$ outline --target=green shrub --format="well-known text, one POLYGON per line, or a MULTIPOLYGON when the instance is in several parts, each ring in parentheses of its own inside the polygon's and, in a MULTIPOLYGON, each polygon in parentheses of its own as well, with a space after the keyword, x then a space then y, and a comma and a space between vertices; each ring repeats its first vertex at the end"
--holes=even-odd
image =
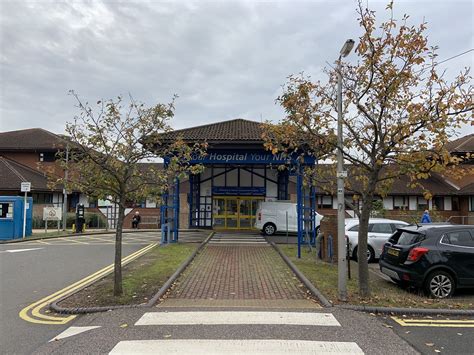
MULTIPOLYGON (((106 218, 100 213, 92 212, 85 212, 85 221, 87 228, 106 228, 107 224, 106 218)), ((32 224, 34 229, 41 229, 45 228, 45 221, 43 221, 42 217, 37 216, 33 218, 32 224)), ((72 225, 76 223, 75 213, 69 212, 66 216, 66 228, 72 228, 72 225)), ((48 229, 52 229, 57 228, 57 221, 48 221, 48 229)))

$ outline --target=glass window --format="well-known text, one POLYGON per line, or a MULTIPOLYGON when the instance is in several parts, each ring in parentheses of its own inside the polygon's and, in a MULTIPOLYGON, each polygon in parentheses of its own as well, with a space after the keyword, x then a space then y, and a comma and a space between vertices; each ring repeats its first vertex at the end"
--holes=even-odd
POLYGON ((470 231, 457 231, 459 232, 454 232, 448 233, 443 237, 442 242, 446 244, 449 244, 459 246, 470 247, 474 247, 474 240, 469 232, 470 231))
POLYGON ((474 196, 470 196, 470 204, 469 211, 473 212, 474 210, 474 196))
POLYGON ((444 197, 436 196, 433 199, 433 205, 436 210, 440 211, 444 211, 444 197))
POLYGON ((331 208, 333 207, 333 203, 332 196, 328 195, 325 195, 321 196, 317 196, 317 208, 331 208))
POLYGON ((348 230, 350 231, 354 231, 358 232, 359 230, 359 225, 356 225, 352 227, 348 230))
POLYGON ((423 197, 417 197, 417 210, 427 210, 428 208, 428 201, 423 197))
POLYGON ((373 223, 371 230, 369 227, 370 232, 377 233, 384 233, 391 234, 392 232, 392 228, 390 224, 388 223, 375 223, 374 225, 373 223))
POLYGON ((398 228, 404 227, 405 226, 404 224, 396 223, 392 225, 392 230, 394 231, 398 228))
POLYGON ((424 235, 419 233, 414 233, 403 231, 399 236, 397 242, 397 244, 402 245, 411 245, 419 242, 423 240, 424 239, 424 235))
POLYGON ((393 207, 394 210, 403 210, 408 209, 408 197, 404 196, 394 196, 393 207))
POLYGON ((47 193, 33 193, 32 195, 33 199, 33 203, 40 204, 51 204, 53 201, 53 194, 47 193))
POLYGON ((52 152, 43 152, 39 154, 39 160, 42 162, 53 162, 55 161, 55 157, 56 153, 52 152))
POLYGON ((0 203, 0 219, 7 219, 13 218, 13 203, 3 202, 4 203, 0 203))
POLYGON ((459 205, 459 197, 457 196, 453 196, 452 199, 452 210, 454 211, 458 211, 460 210, 459 205))

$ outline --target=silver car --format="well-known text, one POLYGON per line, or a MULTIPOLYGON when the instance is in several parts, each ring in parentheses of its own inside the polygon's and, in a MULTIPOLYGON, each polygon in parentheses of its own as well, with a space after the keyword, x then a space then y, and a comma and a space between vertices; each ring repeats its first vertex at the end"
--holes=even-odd
MULTIPOLYGON (((410 224, 403 221, 380 218, 369 218, 368 237, 368 244, 367 257, 369 262, 379 258, 381 254, 383 246, 398 227, 408 225, 410 224)), ((355 218, 350 218, 345 220, 345 233, 349 240, 350 254, 354 260, 357 260, 357 254, 359 223, 359 219, 355 218)))

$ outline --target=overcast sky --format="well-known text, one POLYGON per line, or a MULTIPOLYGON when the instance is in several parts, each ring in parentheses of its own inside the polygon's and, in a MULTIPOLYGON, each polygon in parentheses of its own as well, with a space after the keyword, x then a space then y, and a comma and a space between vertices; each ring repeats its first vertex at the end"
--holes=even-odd
MULTIPOLYGON (((0 88, 0 131, 39 127, 62 134, 66 122, 71 120, 77 112, 73 98, 66 93, 71 89, 90 102, 130 93, 137 99, 149 105, 158 102, 168 102, 174 94, 179 95, 173 127, 177 129, 235 118, 280 120, 284 112, 274 103, 288 75, 303 71, 317 79, 324 79, 323 68, 335 60, 342 45, 347 38, 357 38, 360 34, 355 11, 356 0, 332 1, 175 1, 171 2, 157 1, 10 1, 0 0, 0 88)), ((439 61, 473 48, 474 13, 472 0, 415 0, 395 2, 395 15, 399 18, 405 13, 410 14, 412 23, 419 24, 424 18, 428 23, 429 44, 439 46, 439 61)), ((440 65, 453 76, 465 66, 473 66, 473 52, 440 65)), ((378 12, 379 20, 388 17, 384 9, 387 1, 369 1, 369 6, 378 12)), ((474 133, 474 126, 468 126, 461 133, 474 133)), ((356 61, 354 54, 346 59, 356 61)))

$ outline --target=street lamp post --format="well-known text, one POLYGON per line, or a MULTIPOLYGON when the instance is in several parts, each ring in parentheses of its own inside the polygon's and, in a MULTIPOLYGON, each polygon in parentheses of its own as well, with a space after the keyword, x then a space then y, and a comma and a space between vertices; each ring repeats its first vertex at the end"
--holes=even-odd
POLYGON ((338 113, 337 140, 337 190, 338 212, 338 268, 338 298, 342 301, 347 301, 347 277, 346 260, 347 254, 345 236, 345 212, 344 189, 344 179, 347 175, 347 171, 344 171, 343 162, 343 156, 342 152, 343 148, 343 141, 342 108, 342 72, 341 59, 349 54, 354 45, 354 40, 348 38, 341 50, 337 65, 337 109, 338 113))
MULTIPOLYGON (((63 188, 63 231, 66 231, 67 225, 67 210, 68 212, 67 205, 68 205, 67 192, 66 185, 64 185, 63 188)), ((67 182, 68 178, 69 149, 69 145, 67 143, 66 150, 66 168, 64 174, 65 181, 67 182)))

